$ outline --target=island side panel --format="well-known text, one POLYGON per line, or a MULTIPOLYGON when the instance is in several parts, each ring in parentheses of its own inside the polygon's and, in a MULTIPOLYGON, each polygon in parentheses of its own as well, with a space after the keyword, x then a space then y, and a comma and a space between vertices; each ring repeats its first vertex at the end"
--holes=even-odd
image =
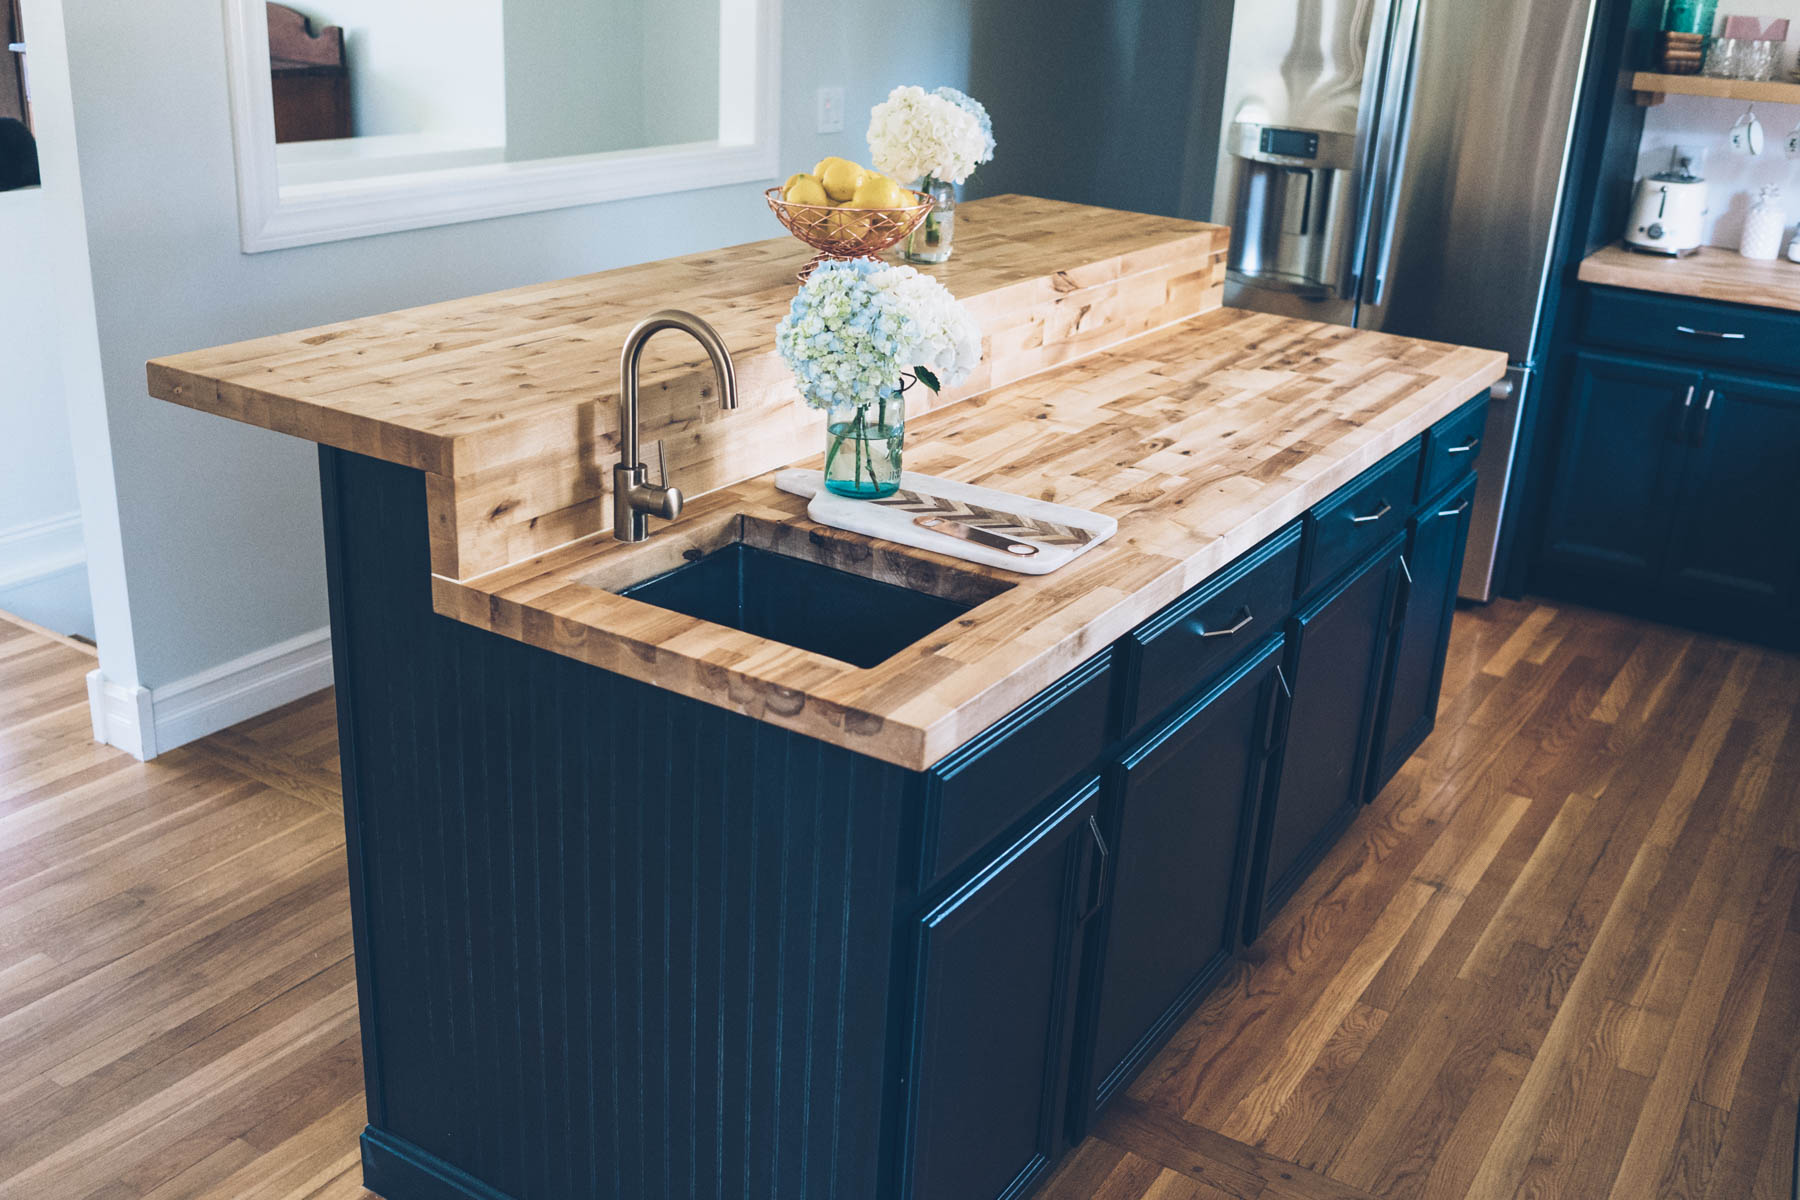
POLYGON ((400 1197, 464 1195, 469 1176, 504 1197, 876 1196, 896 904, 910 777, 899 769, 438 616, 431 607, 423 473, 325 447, 321 454, 359 987, 369 1104, 363 1159, 370 1188, 400 1197))

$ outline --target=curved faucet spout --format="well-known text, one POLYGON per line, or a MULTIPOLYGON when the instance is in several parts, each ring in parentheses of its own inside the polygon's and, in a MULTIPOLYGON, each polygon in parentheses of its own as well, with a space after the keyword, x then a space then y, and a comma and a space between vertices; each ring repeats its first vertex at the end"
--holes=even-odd
POLYGON ((649 485, 640 456, 639 421, 639 369, 644 347, 652 335, 664 329, 681 329, 694 337, 705 350, 715 370, 721 409, 737 408, 735 372, 730 352, 715 329, 700 317, 682 310, 661 310, 640 321, 627 336, 621 354, 621 379, 619 405, 620 462, 614 469, 614 529, 617 539, 634 543, 648 537, 648 515, 672 519, 680 513, 684 498, 678 489, 669 484, 665 459, 661 467, 660 487, 649 485))

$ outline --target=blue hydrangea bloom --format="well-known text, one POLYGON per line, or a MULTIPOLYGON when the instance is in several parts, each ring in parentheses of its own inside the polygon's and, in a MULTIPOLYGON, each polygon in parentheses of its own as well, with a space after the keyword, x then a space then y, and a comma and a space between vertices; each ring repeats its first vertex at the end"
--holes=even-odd
POLYGON ((935 89, 933 94, 949 101, 973 115, 979 123, 984 140, 984 150, 976 161, 981 164, 991 161, 996 147, 991 118, 984 106, 978 101, 957 89, 945 86, 935 89))
POLYGON ((799 390, 808 404, 823 410, 840 404, 867 405, 898 395, 904 364, 897 358, 901 347, 916 340, 909 316, 882 290, 871 285, 870 277, 884 266, 868 260, 828 261, 819 265, 799 290, 776 331, 776 348, 795 375, 799 390))

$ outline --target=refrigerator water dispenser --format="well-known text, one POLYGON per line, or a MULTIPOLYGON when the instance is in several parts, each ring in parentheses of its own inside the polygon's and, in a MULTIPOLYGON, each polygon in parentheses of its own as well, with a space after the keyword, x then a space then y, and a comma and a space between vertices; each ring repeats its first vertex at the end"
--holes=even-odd
POLYGON ((1232 125, 1229 149, 1237 167, 1232 246, 1227 266, 1234 281, 1322 299, 1343 294, 1353 236, 1352 180, 1356 135, 1317 129, 1285 128, 1240 121, 1232 125))

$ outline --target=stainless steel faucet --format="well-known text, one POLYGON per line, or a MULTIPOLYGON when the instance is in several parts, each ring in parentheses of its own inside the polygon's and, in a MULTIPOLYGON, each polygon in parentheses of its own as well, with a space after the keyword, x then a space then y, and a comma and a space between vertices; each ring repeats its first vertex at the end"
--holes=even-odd
POLYGON ((643 348, 653 334, 666 329, 681 329, 692 335, 706 351, 716 371, 721 408, 729 410, 737 407, 735 373, 730 353, 716 330, 701 318, 681 310, 661 310, 644 319, 628 334, 622 351, 619 426, 621 457, 613 472, 614 494, 614 534, 619 541, 638 542, 648 537, 648 518, 651 514, 670 521, 679 516, 683 505, 682 492, 669 484, 666 457, 659 442, 659 486, 648 484, 646 467, 639 460, 639 369, 643 348))

